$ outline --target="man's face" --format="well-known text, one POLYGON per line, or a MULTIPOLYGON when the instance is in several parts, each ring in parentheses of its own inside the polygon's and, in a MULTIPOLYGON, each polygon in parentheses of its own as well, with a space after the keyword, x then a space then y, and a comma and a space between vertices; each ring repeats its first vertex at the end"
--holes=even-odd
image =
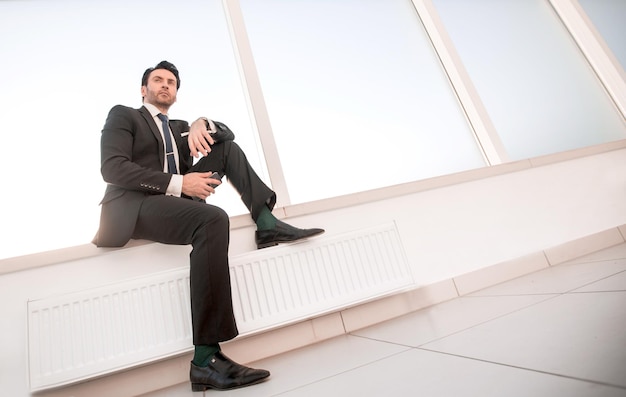
POLYGON ((176 78, 172 72, 164 69, 155 69, 150 74, 146 86, 141 86, 141 92, 144 102, 150 103, 162 109, 167 110, 172 104, 176 102, 177 88, 176 78))

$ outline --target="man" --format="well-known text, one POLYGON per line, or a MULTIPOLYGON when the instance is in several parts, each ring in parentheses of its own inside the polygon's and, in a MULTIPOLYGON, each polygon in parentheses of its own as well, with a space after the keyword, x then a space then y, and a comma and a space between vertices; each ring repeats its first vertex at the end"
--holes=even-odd
POLYGON ((257 226, 256 237, 257 248, 262 248, 323 233, 323 229, 298 229, 276 219, 271 212, 276 200, 276 194, 264 184, 250 166, 243 152, 233 140, 235 136, 224 124, 201 118, 189 126, 187 122, 167 119, 169 108, 175 103, 180 85, 179 72, 173 64, 164 61, 146 70, 142 78, 141 93, 144 105, 139 110, 119 105, 111 109, 102 132, 101 141, 101 172, 107 186, 102 202, 100 228, 93 242, 99 247, 124 246, 131 238, 145 239, 167 244, 191 244, 190 265, 190 280, 194 357, 191 363, 190 378, 194 392, 211 388, 230 389, 260 382, 269 376, 269 371, 249 368, 234 362, 220 352, 219 343, 234 338, 238 333, 233 313, 228 263, 229 217, 223 210, 204 201, 221 182, 219 178, 225 175, 240 194, 257 226), (194 165, 192 155, 199 152, 207 154, 194 165), (182 138, 188 132, 188 139, 182 138))

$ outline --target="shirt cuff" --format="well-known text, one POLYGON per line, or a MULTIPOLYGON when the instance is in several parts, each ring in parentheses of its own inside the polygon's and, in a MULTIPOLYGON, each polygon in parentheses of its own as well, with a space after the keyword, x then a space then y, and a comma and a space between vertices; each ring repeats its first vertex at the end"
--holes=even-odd
POLYGON ((210 133, 215 133, 216 131, 216 127, 212 119, 207 119, 208 124, 207 129, 210 133))
POLYGON ((171 178, 170 182, 166 190, 166 195, 176 196, 177 197, 181 197, 182 191, 183 179, 183 175, 175 174, 173 174, 171 178))

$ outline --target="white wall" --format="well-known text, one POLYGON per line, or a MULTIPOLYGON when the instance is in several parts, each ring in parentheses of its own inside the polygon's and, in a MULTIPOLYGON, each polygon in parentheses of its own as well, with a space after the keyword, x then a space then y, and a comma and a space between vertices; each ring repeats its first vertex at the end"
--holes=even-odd
POLYGON ((481 268, 534 253, 569 241, 603 231, 626 223, 626 149, 597 155, 427 191, 310 216, 303 221, 308 225, 319 225, 325 227, 328 233, 338 233, 382 223, 392 220, 396 222, 418 285, 427 285, 481 268))
MULTIPOLYGON (((626 147, 616 150, 544 166, 526 168, 519 171, 363 204, 290 218, 288 222, 301 226, 320 226, 326 228, 328 234, 335 234, 392 221, 397 223, 416 282, 416 287, 433 283, 626 224, 626 147)), ((118 251, 105 251, 96 257, 0 275, 0 334, 0 389, 4 394, 18 397, 28 395, 27 339, 26 304, 28 300, 84 289, 184 265, 190 247, 171 247, 152 244, 118 251), (135 264, 129 266, 120 262, 120 258, 135 264)), ((253 248, 253 230, 252 226, 233 229, 231 251, 235 255, 253 248)))

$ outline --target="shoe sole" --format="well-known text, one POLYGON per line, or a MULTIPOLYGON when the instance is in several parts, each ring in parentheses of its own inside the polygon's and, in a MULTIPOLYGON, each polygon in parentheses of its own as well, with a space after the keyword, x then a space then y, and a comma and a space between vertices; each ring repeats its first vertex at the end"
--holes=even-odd
POLYGON ((257 249, 261 249, 276 246, 279 244, 284 243, 291 243, 300 242, 308 239, 312 237, 318 236, 324 233, 326 231, 323 231, 309 236, 294 240, 274 241, 269 242, 260 244, 257 244, 257 249))
POLYGON ((236 389, 241 388, 258 384, 268 380, 269 377, 266 377, 252 382, 228 388, 220 388, 212 385, 196 383, 191 383, 192 392, 203 392, 210 389, 223 391, 236 389))

